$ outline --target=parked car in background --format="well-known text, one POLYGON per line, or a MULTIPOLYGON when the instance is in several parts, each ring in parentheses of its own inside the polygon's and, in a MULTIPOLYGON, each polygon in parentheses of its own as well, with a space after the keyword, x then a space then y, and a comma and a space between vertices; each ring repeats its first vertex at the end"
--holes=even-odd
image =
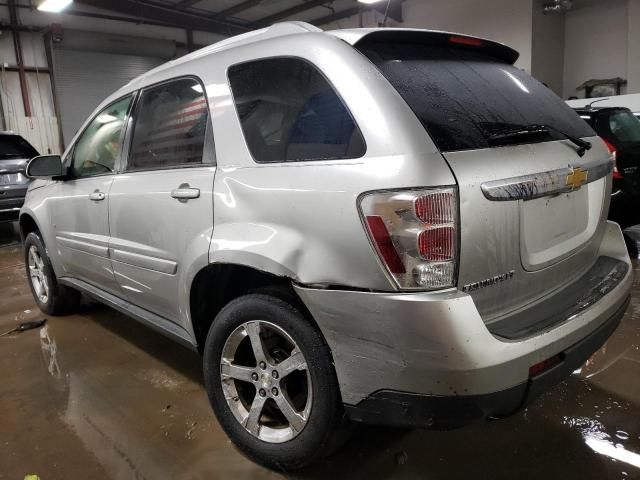
MULTIPOLYGON (((620 224, 623 230, 640 224, 640 120, 627 108, 619 107, 599 106, 600 102, 593 105, 575 109, 578 114, 588 123, 605 142, 615 161, 609 218, 620 224)), ((632 251, 636 256, 638 251, 632 251)), ((633 248, 637 248, 634 241, 633 248)))
POLYGON ((231 38, 152 70, 114 93, 97 108, 62 156, 36 157, 27 168, 34 178, 20 218, 29 281, 38 306, 50 315, 72 311, 82 291, 203 353, 204 384, 222 428, 245 453, 269 467, 298 469, 333 451, 347 436, 350 421, 406 427, 451 428, 484 418, 509 416, 578 368, 616 329, 629 303, 633 272, 619 226, 607 220, 612 168, 610 154, 595 132, 550 90, 514 65, 519 53, 504 45, 465 35, 410 29, 361 29, 324 32, 309 24, 290 22, 231 38))
POLYGON ((627 108, 636 116, 640 116, 640 94, 628 94, 624 95, 620 95, 607 97, 584 98, 569 100, 566 103, 573 108, 584 108, 591 104, 594 106, 603 107, 623 107, 627 108))
POLYGON ((22 207, 30 180, 25 173, 26 166, 29 160, 38 154, 34 147, 20 135, 10 132, 0 132, 0 222, 14 221, 18 220, 20 208, 22 207))

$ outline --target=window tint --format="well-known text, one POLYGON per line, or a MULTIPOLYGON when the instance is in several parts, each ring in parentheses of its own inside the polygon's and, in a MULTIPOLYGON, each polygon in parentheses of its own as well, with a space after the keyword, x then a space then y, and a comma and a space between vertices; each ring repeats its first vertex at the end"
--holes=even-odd
POLYGON ((237 110, 248 146, 256 162, 271 162, 357 158, 364 155, 366 148, 363 138, 348 110, 331 86, 317 69, 303 60, 288 58, 273 58, 236 65, 229 69, 229 78, 237 110))
POLYGON ((110 173, 114 171, 115 163, 121 149, 121 135, 125 119, 132 97, 129 96, 111 105, 99 113, 82 133, 75 145, 71 166, 71 172, 74 177, 83 177, 110 173))
POLYGON ((620 111, 611 114, 608 118, 608 128, 614 138, 620 142, 640 142, 640 122, 631 112, 625 111, 620 111))
POLYGON ((208 122, 208 109, 201 85, 194 79, 181 79, 144 90, 136 108, 135 120, 132 143, 128 159, 127 170, 158 169, 203 163, 203 154, 208 122))
MULTIPOLYGON (((488 54, 464 49, 408 42, 365 42, 358 47, 380 70, 413 110, 441 151, 456 151, 491 147, 493 135, 525 125, 543 124, 577 137, 586 137, 596 135, 586 122, 582 121, 576 113, 549 89, 524 72, 509 64, 500 62, 488 54)), ((554 140, 564 138, 553 132, 537 138, 530 137, 515 139, 513 143, 526 143, 554 140)))

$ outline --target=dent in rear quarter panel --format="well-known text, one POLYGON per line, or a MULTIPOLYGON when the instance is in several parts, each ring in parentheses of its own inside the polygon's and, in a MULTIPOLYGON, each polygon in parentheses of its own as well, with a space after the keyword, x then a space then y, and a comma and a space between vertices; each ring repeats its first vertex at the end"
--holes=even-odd
MULTIPOLYGON (((356 204, 360 184, 365 185, 364 176, 374 168, 360 161, 355 162, 277 165, 234 170, 230 172, 218 172, 214 199, 216 224, 211 249, 212 261, 238 263, 290 278, 302 284, 340 285, 387 290, 391 288, 371 249, 360 220, 356 204)), ((383 159, 378 162, 394 163, 393 159, 383 159)))

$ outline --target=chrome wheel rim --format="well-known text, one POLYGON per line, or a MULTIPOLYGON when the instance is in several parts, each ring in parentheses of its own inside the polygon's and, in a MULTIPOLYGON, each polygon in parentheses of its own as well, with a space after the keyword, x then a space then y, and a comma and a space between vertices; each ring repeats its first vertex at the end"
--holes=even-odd
POLYGON ((268 443, 281 443, 291 440, 301 433, 308 421, 312 403, 312 388, 311 379, 304 355, 289 334, 279 327, 269 322, 258 320, 247 322, 236 328, 226 341, 222 353, 220 375, 225 399, 236 420, 253 436, 268 443))
POLYGON ((36 246, 32 245, 29 250, 28 257, 28 263, 29 273, 32 285, 37 298, 41 303, 45 304, 48 302, 49 294, 49 284, 44 269, 44 262, 36 246))

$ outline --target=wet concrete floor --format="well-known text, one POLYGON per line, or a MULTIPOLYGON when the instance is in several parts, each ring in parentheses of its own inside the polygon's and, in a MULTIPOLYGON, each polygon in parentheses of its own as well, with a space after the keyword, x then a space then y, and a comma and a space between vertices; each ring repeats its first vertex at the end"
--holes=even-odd
MULTIPOLYGON (((0 338, 0 479, 23 479, 26 474, 38 474, 42 480, 105 479, 276 479, 284 476, 257 466, 238 452, 225 436, 211 412, 203 389, 199 356, 106 307, 90 303, 74 316, 50 318, 43 329, 0 338)), ((460 430, 441 432, 360 427, 339 454, 307 471, 288 475, 283 478, 310 479, 514 479, 624 479, 640 477, 640 282, 636 282, 631 307, 614 336, 572 377, 519 414, 504 420, 477 424, 460 430)), ((20 248, 11 226, 0 224, 0 332, 11 329, 20 321, 47 318, 35 308, 26 280, 20 248)))

